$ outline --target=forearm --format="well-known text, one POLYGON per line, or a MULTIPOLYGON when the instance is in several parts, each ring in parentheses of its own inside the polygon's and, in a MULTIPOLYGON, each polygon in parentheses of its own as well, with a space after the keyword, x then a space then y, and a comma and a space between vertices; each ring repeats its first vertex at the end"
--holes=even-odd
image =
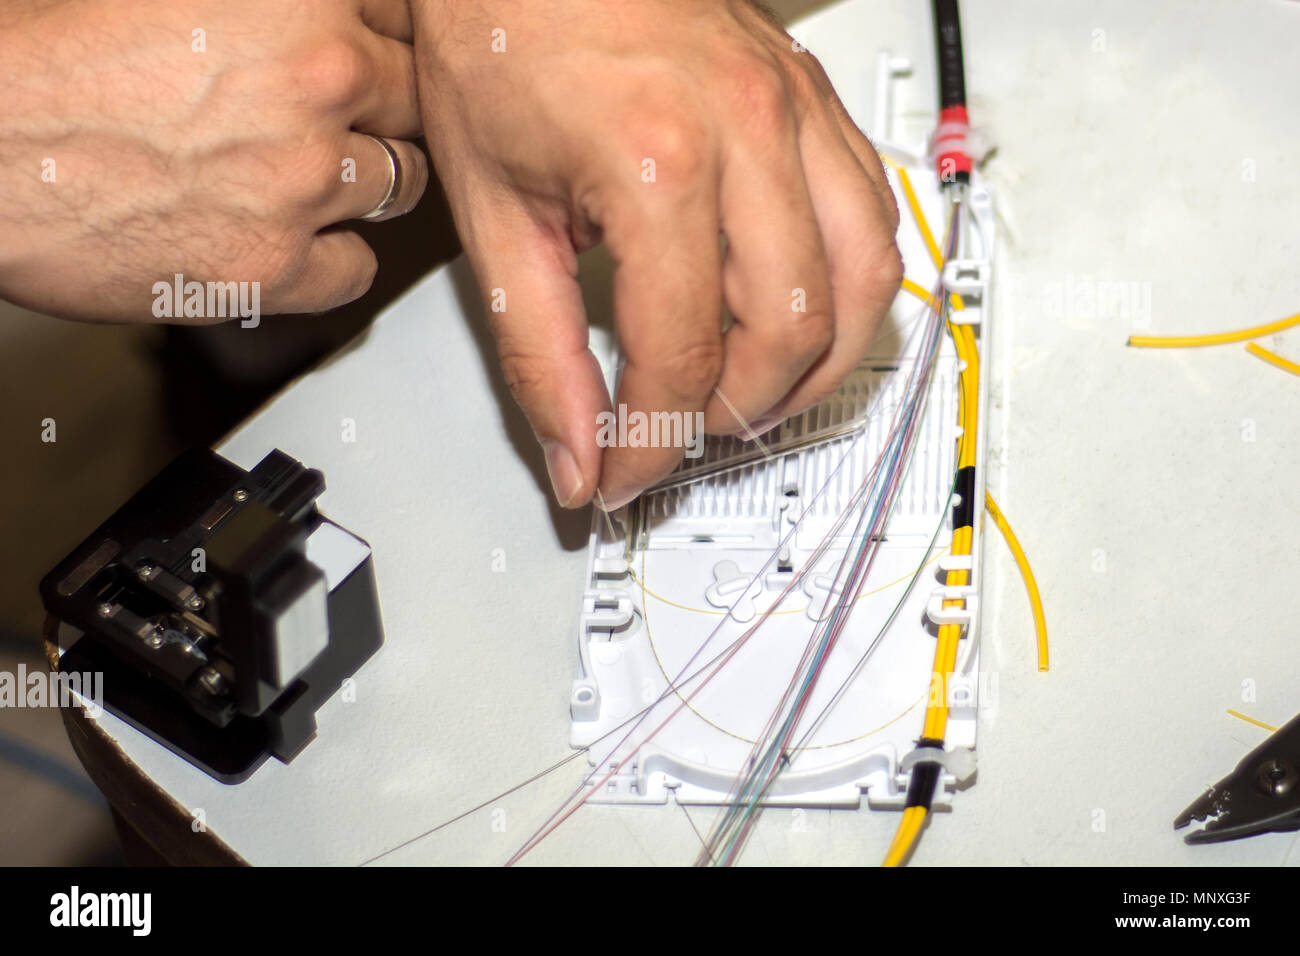
MULTIPOLYGON (((157 162, 143 154, 140 140, 130 140, 131 130, 123 128, 119 104, 160 96, 159 83, 134 82, 112 56, 123 46, 101 4, 64 0, 6 6, 0 37, 0 61, 6 95, 0 101, 0 167, 9 173, 0 180, 0 296, 12 299, 15 286, 34 269, 48 268, 51 255, 73 257, 86 231, 117 235, 125 243, 130 234, 119 231, 143 201, 138 189, 157 162)), ((40 308, 40 302, 23 302, 40 308)))
POLYGON ((53 198, 58 163, 52 153, 63 132, 66 98, 63 81, 51 74, 51 48, 60 42, 59 4, 31 1, 5 4, 0 11, 0 85, 6 93, 0 100, 0 167, 6 174, 0 177, 0 298, 11 283, 13 274, 22 267, 23 254, 32 246, 30 233, 43 200, 53 198))

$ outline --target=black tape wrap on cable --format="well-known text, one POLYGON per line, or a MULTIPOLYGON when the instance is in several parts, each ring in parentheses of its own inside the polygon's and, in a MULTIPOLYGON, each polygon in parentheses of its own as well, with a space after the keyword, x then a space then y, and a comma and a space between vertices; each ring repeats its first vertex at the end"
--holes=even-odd
POLYGON ((960 23, 957 0, 934 0, 933 7, 935 21, 941 108, 966 105, 966 97, 960 23))

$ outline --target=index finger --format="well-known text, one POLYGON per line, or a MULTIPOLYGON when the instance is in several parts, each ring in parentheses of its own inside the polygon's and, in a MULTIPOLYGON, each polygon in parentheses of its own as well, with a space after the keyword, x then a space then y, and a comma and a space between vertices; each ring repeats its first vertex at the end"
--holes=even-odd
POLYGON ((606 509, 616 509, 671 472, 687 451, 702 446, 703 412, 721 376, 723 354, 720 249, 715 179, 682 190, 670 183, 641 201, 605 227, 605 239, 616 264, 614 283, 615 323, 625 361, 615 397, 613 433, 606 429, 600 487, 606 509))

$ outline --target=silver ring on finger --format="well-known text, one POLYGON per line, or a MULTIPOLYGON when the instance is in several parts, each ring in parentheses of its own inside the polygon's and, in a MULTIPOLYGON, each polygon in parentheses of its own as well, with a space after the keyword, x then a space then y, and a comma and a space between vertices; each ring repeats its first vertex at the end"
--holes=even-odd
POLYGON ((402 166, 395 149, 386 139, 368 134, 363 134, 377 143, 385 150, 389 163, 389 185, 386 193, 380 202, 369 212, 359 218, 363 220, 370 220, 378 218, 388 212, 396 202, 401 192, 402 180, 402 166))

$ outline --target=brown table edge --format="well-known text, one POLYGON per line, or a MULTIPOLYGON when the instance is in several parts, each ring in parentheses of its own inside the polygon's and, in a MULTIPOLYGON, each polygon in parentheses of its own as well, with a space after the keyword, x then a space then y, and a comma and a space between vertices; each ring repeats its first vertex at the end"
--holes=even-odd
MULTIPOLYGON (((91 780, 104 795, 118 820, 127 823, 157 856, 173 866, 248 866, 248 862, 208 829, 194 831, 192 813, 153 781, 96 722, 88 718, 79 706, 60 707, 61 714, 71 745, 91 780)), ((47 615, 43 632, 43 644, 48 666, 57 673, 59 660, 58 620, 47 615)))

